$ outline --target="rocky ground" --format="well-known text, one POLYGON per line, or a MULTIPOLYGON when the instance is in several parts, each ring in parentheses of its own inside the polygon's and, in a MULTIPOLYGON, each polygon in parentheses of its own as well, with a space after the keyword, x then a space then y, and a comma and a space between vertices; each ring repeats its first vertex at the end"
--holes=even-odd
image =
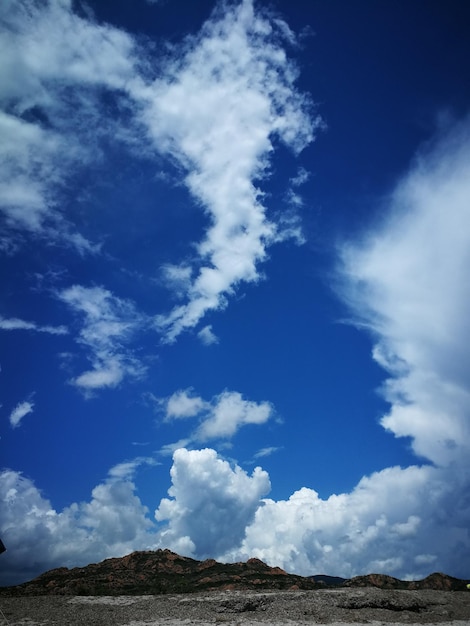
POLYGON ((0 623, 12 626, 173 626, 200 625, 247 626, 313 624, 332 624, 346 626, 372 625, 431 624, 462 626, 470 626, 470 591, 400 590, 370 588, 344 588, 307 591, 221 591, 176 595, 114 596, 48 596, 0 597, 0 623))

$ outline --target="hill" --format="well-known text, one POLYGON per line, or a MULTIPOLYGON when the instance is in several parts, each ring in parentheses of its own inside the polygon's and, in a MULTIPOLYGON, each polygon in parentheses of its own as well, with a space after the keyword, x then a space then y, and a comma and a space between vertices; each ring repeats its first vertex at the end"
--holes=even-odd
POLYGON ((0 594, 10 596, 71 595, 133 595, 189 593, 204 591, 223 590, 309 590, 337 587, 376 587, 384 589, 408 589, 465 590, 468 582, 437 573, 431 575, 423 580, 409 582, 378 574, 357 577, 347 580, 342 578, 323 575, 304 577, 288 573, 278 567, 271 567, 257 559, 250 559, 246 562, 223 564, 211 559, 203 561, 181 556, 168 550, 135 552, 120 558, 110 558, 99 563, 70 569, 65 567, 51 570, 28 582, 16 586, 0 588, 0 594))

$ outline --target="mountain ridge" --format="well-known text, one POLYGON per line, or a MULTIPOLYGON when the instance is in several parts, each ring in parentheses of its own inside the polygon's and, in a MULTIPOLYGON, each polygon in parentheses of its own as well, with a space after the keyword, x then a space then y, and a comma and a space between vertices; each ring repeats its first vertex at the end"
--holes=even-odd
POLYGON ((111 558, 82 567, 69 568, 61 567, 47 571, 30 581, 18 585, 0 588, 0 594, 14 596, 52 595, 155 595, 220 590, 252 590, 256 589, 291 590, 310 590, 337 587, 377 587, 383 589, 408 589, 465 590, 469 581, 459 579, 440 573, 434 573, 420 581, 404 581, 382 574, 372 574, 346 579, 339 577, 323 575, 301 576, 288 573, 278 567, 272 567, 258 559, 252 558, 245 562, 223 564, 211 559, 200 561, 179 555, 166 549, 153 551, 137 551, 120 558, 111 558))

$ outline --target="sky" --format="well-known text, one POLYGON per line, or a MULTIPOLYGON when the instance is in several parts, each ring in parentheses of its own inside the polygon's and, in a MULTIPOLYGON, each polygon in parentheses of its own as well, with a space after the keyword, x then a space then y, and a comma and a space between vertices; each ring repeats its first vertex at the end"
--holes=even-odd
POLYGON ((299 575, 326 574, 347 577, 374 572, 415 580, 437 571, 470 579, 470 80, 468 74, 470 5, 459 0, 310 0, 197 0, 4 0, 0 5, 0 251, 1 259, 0 338, 0 536, 8 549, 0 558, 0 585, 17 584, 52 568, 80 566, 139 550, 166 548, 193 558, 235 562, 254 557, 299 575))

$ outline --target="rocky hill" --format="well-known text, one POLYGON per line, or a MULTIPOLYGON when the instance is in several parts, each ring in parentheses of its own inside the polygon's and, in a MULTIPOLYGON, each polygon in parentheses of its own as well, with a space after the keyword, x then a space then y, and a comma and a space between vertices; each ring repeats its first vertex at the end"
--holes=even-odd
POLYGON ((306 577, 289 574, 277 567, 271 567, 256 558, 243 563, 223 564, 213 560, 199 561, 178 555, 168 550, 133 552, 123 558, 112 558, 96 564, 70 569, 64 567, 48 571, 31 581, 12 587, 0 588, 0 594, 11 596, 68 595, 134 595, 187 593, 218 590, 311 590, 332 587, 377 587, 385 589, 419 589, 464 590, 467 582, 441 574, 434 574, 421 581, 406 582, 387 576, 375 574, 346 579, 321 575, 306 577))
POLYGON ((375 587, 383 589, 395 589, 418 590, 428 589, 446 591, 462 591, 467 589, 468 580, 462 580, 440 573, 433 573, 422 580, 414 581, 403 581, 386 575, 376 574, 371 574, 363 576, 359 576, 344 581, 343 586, 348 587, 375 587))

